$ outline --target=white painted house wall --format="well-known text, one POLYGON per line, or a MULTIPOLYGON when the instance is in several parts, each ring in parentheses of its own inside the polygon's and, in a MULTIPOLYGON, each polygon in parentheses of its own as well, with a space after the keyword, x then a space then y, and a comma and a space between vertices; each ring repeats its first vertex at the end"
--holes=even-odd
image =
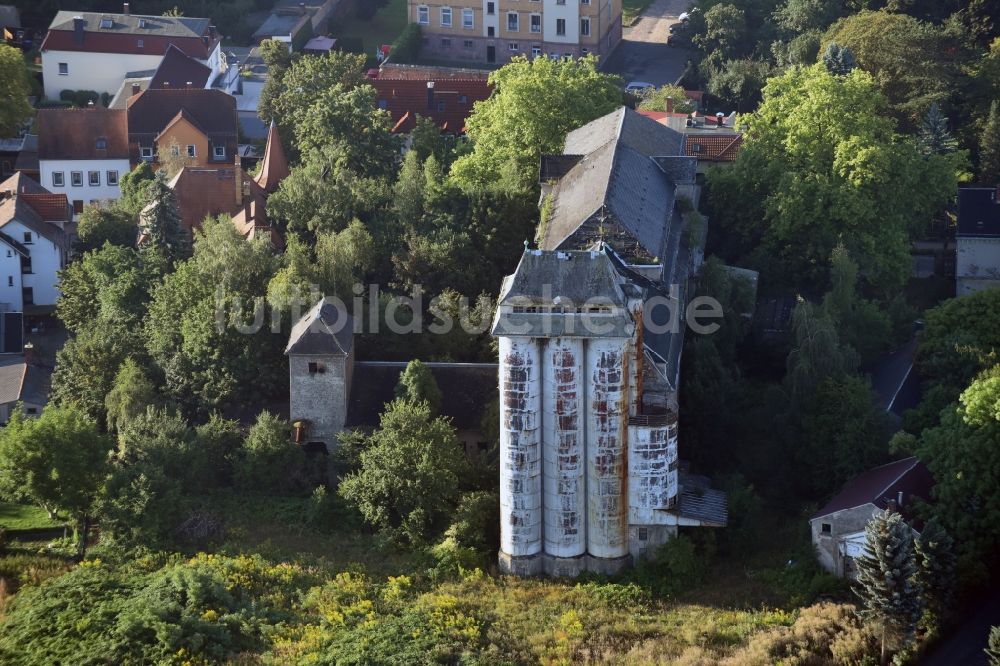
POLYGON ((108 184, 108 171, 117 171, 119 179, 130 171, 129 159, 104 159, 102 160, 40 160, 40 184, 53 193, 66 195, 70 202, 81 201, 88 204, 94 201, 116 200, 121 197, 120 186, 108 184), (89 175, 92 170, 100 173, 100 185, 91 187, 89 175), (82 176, 82 186, 73 186, 72 172, 80 172, 82 176), (63 173, 63 186, 57 185, 53 173, 63 173))
MULTIPOLYGON (((112 95, 116 93, 129 72, 155 70, 163 59, 163 55, 150 55, 47 50, 42 52, 42 68, 45 96, 50 99, 59 99, 61 90, 91 90, 112 95), (59 63, 67 64, 67 74, 60 75, 59 70, 59 63)), ((207 59, 198 59, 198 61, 209 66, 216 73, 221 72, 222 62, 221 49, 218 43, 207 59)))
MULTIPOLYGON (((3 227, 3 232, 20 242, 29 250, 32 272, 21 276, 22 288, 33 288, 33 304, 38 305, 55 305, 59 295, 58 284, 58 271, 65 266, 65 256, 63 250, 49 239, 39 235, 15 219, 3 227), (31 233, 31 243, 24 242, 24 235, 27 231, 31 233)), ((4 251, 4 261, 7 261, 6 256, 4 251)))
POLYGON ((580 15, 578 2, 568 2, 558 5, 556 0, 544 0, 543 7, 543 40, 547 43, 579 44, 580 15), (565 35, 557 35, 557 23, 558 19, 565 20, 565 35))
POLYGON ((23 311, 22 292, 22 282, 20 254, 5 242, 0 242, 0 306, 7 306, 10 311, 18 312, 23 311))

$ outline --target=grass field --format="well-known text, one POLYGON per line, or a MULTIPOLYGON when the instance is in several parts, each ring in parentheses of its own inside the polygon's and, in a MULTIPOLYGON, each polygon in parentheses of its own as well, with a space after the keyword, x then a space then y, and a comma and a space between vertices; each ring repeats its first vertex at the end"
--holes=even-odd
POLYGON ((46 511, 38 507, 27 505, 0 502, 0 526, 11 532, 23 530, 40 529, 59 527, 63 525, 65 521, 50 519, 46 511))
POLYGON ((622 16, 623 24, 625 27, 633 25, 643 11, 651 4, 652 0, 623 0, 622 16))
POLYGON ((373 59, 378 48, 384 44, 391 44, 402 31, 407 24, 407 0, 391 0, 388 4, 380 10, 371 21, 365 21, 354 17, 350 17, 338 23, 332 31, 333 37, 361 39, 364 45, 364 54, 373 59))

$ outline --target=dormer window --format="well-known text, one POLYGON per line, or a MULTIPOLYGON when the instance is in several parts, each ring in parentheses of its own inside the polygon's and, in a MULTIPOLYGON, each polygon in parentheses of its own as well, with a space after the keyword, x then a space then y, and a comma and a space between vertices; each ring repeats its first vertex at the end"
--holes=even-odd
POLYGON ((96 140, 96 150, 107 150, 107 139, 104 137, 98 137, 96 140))
POLYGON ((147 28, 147 21, 144 19, 140 18, 138 23, 138 27, 143 29, 147 28))
POLYGON ((142 39, 138 39, 137 42, 137 48, 144 48, 144 40, 142 39))
POLYGON ((100 24, 100 29, 113 29, 113 19, 110 17, 102 17, 100 24))

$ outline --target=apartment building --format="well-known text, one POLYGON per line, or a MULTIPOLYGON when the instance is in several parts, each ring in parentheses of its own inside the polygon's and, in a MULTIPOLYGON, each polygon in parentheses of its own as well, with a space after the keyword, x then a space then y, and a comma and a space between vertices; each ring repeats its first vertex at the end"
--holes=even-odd
POLYGON ((519 54, 534 57, 580 57, 590 54, 606 57, 620 41, 622 33, 622 0, 408 0, 409 20, 421 26, 424 38, 422 54, 428 58, 458 61, 468 61, 502 65, 519 54))

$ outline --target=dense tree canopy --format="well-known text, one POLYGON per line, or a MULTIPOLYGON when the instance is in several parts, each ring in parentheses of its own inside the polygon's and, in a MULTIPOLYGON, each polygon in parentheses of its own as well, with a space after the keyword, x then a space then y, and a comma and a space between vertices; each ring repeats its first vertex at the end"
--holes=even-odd
POLYGON ((30 91, 28 72, 24 59, 20 50, 9 45, 0 43, 0 137, 14 137, 18 136, 23 124, 32 116, 32 109, 28 102, 30 91))

